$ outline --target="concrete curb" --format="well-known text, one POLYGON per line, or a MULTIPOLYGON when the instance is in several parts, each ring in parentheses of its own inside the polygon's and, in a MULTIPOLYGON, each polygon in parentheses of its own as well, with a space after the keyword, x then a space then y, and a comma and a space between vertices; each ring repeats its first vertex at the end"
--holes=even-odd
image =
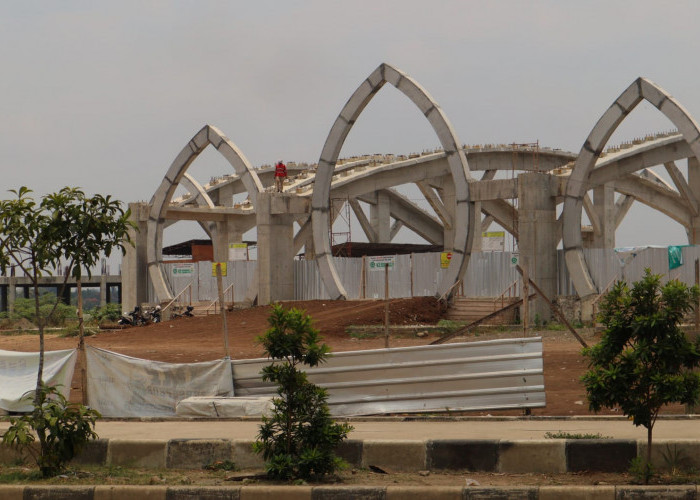
MULTIPOLYGON (((631 459, 646 454, 646 441, 606 439, 596 440, 561 440, 557 439, 516 441, 506 440, 445 440, 348 440, 340 445, 336 453, 353 467, 364 468, 375 465, 391 472, 446 471, 470 471, 512 473, 559 473, 588 471, 607 472, 623 472, 628 470, 631 459)), ((202 439, 140 440, 100 439, 90 443, 72 463, 79 465, 114 466, 127 466, 157 469, 199 469, 218 461, 232 461, 240 469, 259 469, 263 467, 263 458, 252 451, 252 440, 202 439)), ((652 462, 657 469, 700 467, 700 440, 659 440, 654 443, 652 462)), ((17 464, 18 454, 7 446, 0 445, 0 464, 17 464)))
POLYGON ((199 487, 181 486, 176 487, 158 486, 42 486, 0 485, 0 497, 4 500, 56 500, 69 499, 92 500, 123 500, 136 498, 147 500, 190 500, 194 498, 218 500, 263 500, 283 498, 287 500, 367 499, 388 500, 405 500, 420 499, 441 500, 486 499, 490 498, 543 500, 562 499, 612 500, 631 499, 676 499, 693 500, 698 499, 697 485, 665 486, 568 486, 490 487, 422 486, 382 486, 378 487, 358 486, 236 486, 199 487))

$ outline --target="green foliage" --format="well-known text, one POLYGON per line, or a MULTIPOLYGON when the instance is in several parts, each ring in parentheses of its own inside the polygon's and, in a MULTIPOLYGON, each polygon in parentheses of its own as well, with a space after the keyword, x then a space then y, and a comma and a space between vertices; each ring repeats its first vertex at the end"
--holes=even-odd
POLYGON ((115 322, 119 320, 122 314, 121 309, 121 304, 112 303, 108 303, 101 307, 96 308, 91 311, 91 315, 93 320, 98 324, 105 322, 115 322))
POLYGON ((659 275, 653 275, 648 268, 642 280, 634 283, 632 289, 622 282, 617 282, 602 301, 600 319, 605 328, 601 341, 596 345, 582 351, 589 360, 589 370, 581 377, 588 394, 589 408, 597 413, 603 408, 618 407, 633 420, 634 425, 646 427, 648 432, 648 463, 651 455, 652 430, 660 410, 664 405, 675 403, 690 405, 697 403, 700 397, 700 374, 693 372, 700 364, 700 345, 689 342, 679 325, 683 318, 697 303, 700 292, 697 286, 689 287, 679 281, 673 280, 662 286, 659 275))
POLYGON ((654 477, 655 473, 654 467, 649 461, 645 460, 641 457, 635 457, 630 462, 629 473, 635 477, 634 482, 639 483, 648 484, 650 480, 654 477))
POLYGON ((268 475, 273 478, 282 480, 309 479, 333 473, 345 465, 334 452, 338 444, 344 440, 352 429, 350 425, 333 423, 328 408, 326 391, 309 382, 305 373, 297 367, 302 364, 313 368, 325 360, 330 351, 329 347, 321 342, 318 331, 311 326, 311 318, 297 309, 285 310, 276 304, 268 321, 272 327, 257 340, 263 345, 267 355, 276 360, 262 370, 263 380, 276 383, 278 397, 273 400, 274 408, 272 417, 264 417, 253 450, 263 455, 268 475))
MULTIPOLYGON (((64 326, 67 319, 76 319, 75 308, 60 302, 56 304, 56 298, 55 294, 48 292, 40 295, 39 300, 39 316, 45 326, 64 326)), ((22 318, 26 319, 34 324, 38 324, 35 306, 34 299, 17 298, 15 300, 13 312, 10 319, 16 320, 22 318)))
POLYGON ((599 433, 573 433, 564 431, 550 432, 549 431, 544 434, 545 439, 570 439, 568 440, 577 439, 612 439, 612 436, 605 436, 599 433))
POLYGON ((29 454, 36 461, 43 477, 52 477, 62 471, 67 463, 92 439, 96 439, 97 435, 94 431, 95 422, 101 415, 97 411, 79 404, 71 403, 53 386, 43 385, 35 400, 33 413, 10 419, 10 426, 2 437, 3 443, 13 447, 23 454, 29 454), (35 437, 34 433, 39 437, 40 445, 38 449, 34 446, 35 437))
POLYGON ((236 470, 236 466, 234 462, 230 460, 225 460, 221 461, 216 461, 202 467, 207 470, 216 471, 232 471, 236 470))

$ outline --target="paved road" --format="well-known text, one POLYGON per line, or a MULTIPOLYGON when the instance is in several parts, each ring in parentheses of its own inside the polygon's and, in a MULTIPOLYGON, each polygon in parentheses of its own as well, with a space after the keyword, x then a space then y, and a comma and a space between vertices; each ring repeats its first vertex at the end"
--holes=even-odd
MULTIPOLYGON (((488 419, 429 422, 422 421, 416 422, 365 420, 350 422, 356 429, 350 434, 350 439, 369 440, 409 440, 448 439, 491 439, 532 440, 543 439, 546 432, 597 433, 615 438, 646 440, 646 428, 636 427, 626 419, 614 419, 604 418, 578 418, 563 420, 488 419)), ((100 421, 95 428, 100 438, 164 440, 178 438, 216 438, 253 440, 259 427, 259 421, 164 421, 150 422, 100 421)), ((700 440, 700 418, 659 420, 654 429, 654 439, 700 440)), ((8 424, 3 422, 0 426, 0 432, 4 431, 8 424)))

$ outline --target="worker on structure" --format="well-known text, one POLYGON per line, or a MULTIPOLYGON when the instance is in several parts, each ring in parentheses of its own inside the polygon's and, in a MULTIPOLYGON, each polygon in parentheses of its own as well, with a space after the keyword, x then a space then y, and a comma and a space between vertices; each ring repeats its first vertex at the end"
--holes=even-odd
POLYGON ((283 183, 287 176, 287 172, 286 165, 280 159, 275 166, 275 179, 276 191, 280 193, 283 192, 283 183))

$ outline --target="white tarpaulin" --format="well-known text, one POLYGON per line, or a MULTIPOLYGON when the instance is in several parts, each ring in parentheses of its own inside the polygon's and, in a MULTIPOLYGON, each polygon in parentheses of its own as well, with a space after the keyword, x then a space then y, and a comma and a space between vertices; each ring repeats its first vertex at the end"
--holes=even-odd
MULTIPOLYGON (((39 359, 39 352, 20 352, 0 350, 0 409, 13 412, 28 412, 33 410, 32 399, 36 388, 39 359), (30 390, 32 393, 30 398, 21 399, 30 390)), ((70 350, 50 351, 45 352, 43 372, 43 380, 48 385, 58 386, 61 393, 67 398, 69 397, 71 381, 73 376, 77 353, 75 349, 70 350)))
POLYGON ((139 359, 88 346, 86 350, 87 370, 87 392, 90 406, 101 412, 103 416, 114 417, 167 417, 176 415, 175 409, 178 402, 191 396, 233 396, 233 384, 231 368, 228 360, 183 364, 159 362, 139 359))

